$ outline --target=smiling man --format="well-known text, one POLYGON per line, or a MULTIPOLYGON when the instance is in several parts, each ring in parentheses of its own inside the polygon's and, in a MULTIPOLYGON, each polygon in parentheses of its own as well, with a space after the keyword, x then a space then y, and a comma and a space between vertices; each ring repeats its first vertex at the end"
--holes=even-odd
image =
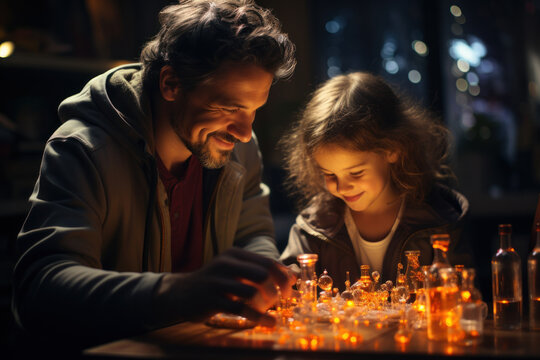
POLYGON ((59 336, 63 342, 86 345, 140 332, 185 320, 201 320, 217 312, 231 312, 267 324, 273 321, 264 308, 277 299, 276 285, 286 292, 293 280, 276 260, 279 256, 273 238, 273 226, 268 204, 269 189, 261 182, 261 158, 252 129, 256 111, 266 103, 272 82, 291 75, 295 66, 294 47, 271 12, 249 1, 190 0, 164 8, 160 14, 161 30, 142 50, 141 63, 121 66, 92 79, 81 92, 65 100, 59 107, 59 115, 63 123, 47 142, 38 179, 30 201, 31 207, 17 241, 20 256, 15 268, 13 308, 17 322, 27 333, 50 337, 59 336))

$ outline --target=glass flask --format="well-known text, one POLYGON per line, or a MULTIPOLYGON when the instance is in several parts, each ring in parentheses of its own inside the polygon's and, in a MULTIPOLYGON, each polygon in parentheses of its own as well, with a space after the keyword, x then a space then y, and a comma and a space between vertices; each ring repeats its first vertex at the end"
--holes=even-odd
POLYGON ((351 288, 350 273, 348 270, 346 273, 345 289, 340 295, 343 300, 347 302, 350 301, 354 301, 354 297, 351 288))
POLYGON ((464 332, 464 341, 465 345, 472 345, 477 343, 483 333, 484 321, 487 316, 488 311, 487 304, 482 301, 482 297, 480 291, 475 287, 474 282, 476 274, 475 269, 471 268, 463 268, 461 273, 462 275, 462 286, 461 286, 459 299, 460 305, 460 324, 461 328, 464 332))
POLYGON ((454 320, 452 312, 451 318, 447 319, 450 312, 457 306, 458 294, 458 289, 456 280, 455 271, 449 263, 446 255, 450 241, 449 234, 435 234, 431 236, 431 242, 434 254, 433 262, 428 271, 426 278, 426 309, 427 331, 428 339, 433 340, 448 340, 449 326, 454 326, 454 320))
POLYGON ((492 276, 493 304, 494 325, 495 329, 501 329, 512 330, 521 328, 522 306, 522 286, 521 263, 520 257, 512 247, 511 242, 511 236, 512 228, 510 224, 500 224, 499 229, 500 247, 491 260, 492 276))
POLYGON ((529 301, 529 326, 530 330, 540 330, 540 222, 537 222, 535 226, 536 239, 536 243, 532 251, 528 257, 528 279, 529 301))
POLYGON ((368 265, 361 265, 361 275, 359 280, 359 284, 361 289, 366 292, 371 292, 373 289, 373 281, 370 274, 370 266, 368 265))
POLYGON ((318 285, 321 289, 322 290, 326 292, 331 292, 333 283, 333 279, 329 276, 327 270, 325 269, 319 278, 318 283, 318 285))
POLYGON ((317 298, 317 279, 315 271, 315 266, 318 259, 318 254, 302 254, 297 256, 297 260, 300 265, 301 270, 299 279, 298 283, 300 295, 300 300, 301 304, 305 306, 310 305, 315 305, 317 298))
POLYGON ((404 253, 407 260, 407 264, 405 273, 406 285, 410 295, 408 301, 409 303, 413 303, 416 299, 417 291, 419 287, 418 281, 419 277, 420 267, 419 262, 420 250, 409 250, 404 253))

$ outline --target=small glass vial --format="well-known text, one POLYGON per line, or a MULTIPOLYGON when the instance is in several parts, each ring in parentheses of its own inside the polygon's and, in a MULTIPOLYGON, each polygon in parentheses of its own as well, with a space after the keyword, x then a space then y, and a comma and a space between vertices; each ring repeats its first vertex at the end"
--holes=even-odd
POLYGON ((495 329, 515 330, 521 328, 522 306, 522 284, 521 261, 520 257, 512 247, 511 242, 511 238, 512 228, 510 224, 500 224, 499 229, 500 247, 491 260, 492 275, 493 305, 494 325, 495 329))
POLYGON ((407 302, 410 303, 415 303, 418 288, 424 286, 418 284, 419 278, 420 267, 419 262, 420 250, 410 250, 404 252, 407 259, 407 264, 405 274, 406 282, 406 286, 409 292, 410 296, 407 302))
POLYGON ((364 291, 370 293, 373 289, 373 281, 370 274, 370 266, 368 265, 361 265, 361 275, 359 281, 360 288, 364 291))
POLYGON ((299 282, 298 282, 301 299, 300 300, 302 305, 308 306, 309 305, 315 305, 317 300, 317 279, 315 271, 315 266, 318 259, 318 254, 302 254, 297 256, 297 260, 300 265, 301 270, 299 282))
POLYGON ((528 279, 529 301, 529 329, 536 331, 540 330, 540 222, 537 222, 535 226, 536 239, 536 243, 532 251, 528 257, 528 279))

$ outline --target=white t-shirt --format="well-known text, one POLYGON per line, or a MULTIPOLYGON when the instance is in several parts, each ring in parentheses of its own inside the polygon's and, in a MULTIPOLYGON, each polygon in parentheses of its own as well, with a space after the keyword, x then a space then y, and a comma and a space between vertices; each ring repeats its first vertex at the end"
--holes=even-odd
POLYGON ((373 242, 363 239, 358 231, 356 224, 348 207, 345 210, 345 224, 354 249, 356 258, 358 263, 364 265, 369 265, 371 270, 382 273, 382 268, 384 256, 387 248, 401 219, 404 206, 404 201, 402 200, 398 214, 390 231, 385 238, 377 242, 373 242))

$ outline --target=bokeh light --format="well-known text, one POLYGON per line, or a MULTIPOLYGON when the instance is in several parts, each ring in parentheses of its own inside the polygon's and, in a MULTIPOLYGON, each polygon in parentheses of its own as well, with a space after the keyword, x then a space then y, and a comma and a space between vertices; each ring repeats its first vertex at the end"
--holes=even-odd
POLYGON ((427 46, 423 41, 419 40, 416 40, 412 42, 412 46, 416 53, 417 53, 422 56, 426 56, 428 54, 428 50, 427 46))
POLYGON ((12 55, 13 52, 15 47, 14 43, 10 41, 6 41, 0 44, 0 58, 6 58, 12 55))
POLYGON ((458 17, 462 15, 462 12, 460 7, 456 5, 452 5, 450 8, 450 11, 453 16, 458 17))
POLYGON ((420 82, 422 78, 422 77, 419 71, 412 69, 414 70, 410 70, 408 74, 408 78, 410 82, 416 84, 420 82))

